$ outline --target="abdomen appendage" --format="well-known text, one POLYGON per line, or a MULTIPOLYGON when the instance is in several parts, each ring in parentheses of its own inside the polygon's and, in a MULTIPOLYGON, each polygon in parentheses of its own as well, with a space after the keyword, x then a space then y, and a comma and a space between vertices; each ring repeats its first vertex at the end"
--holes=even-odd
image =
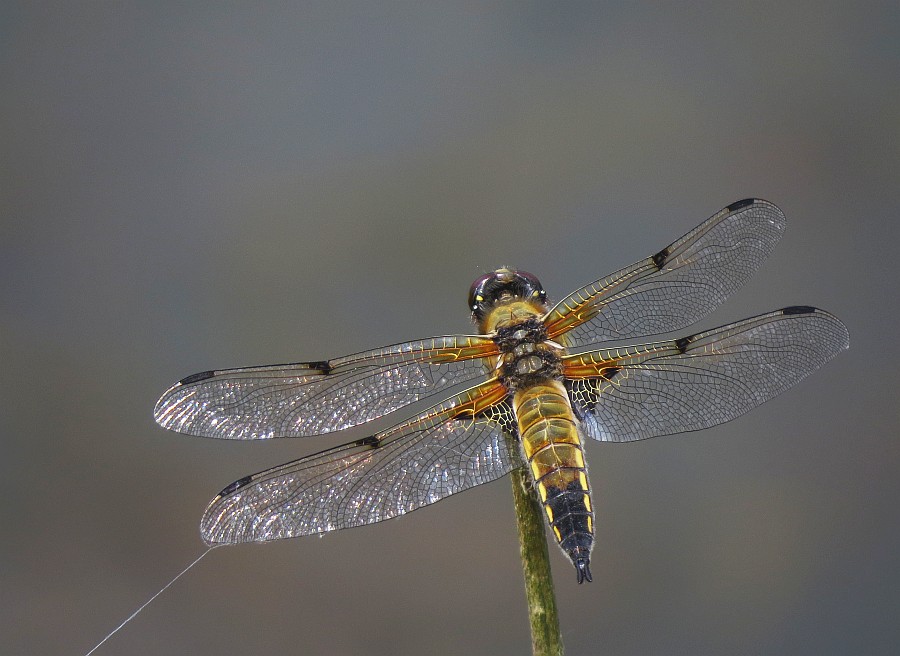
POLYGON ((589 558, 593 540, 593 516, 589 485, 581 442, 566 392, 562 384, 553 379, 516 392, 513 401, 525 455, 541 502, 551 528, 562 549, 570 556, 579 573, 579 582, 590 579, 589 558))

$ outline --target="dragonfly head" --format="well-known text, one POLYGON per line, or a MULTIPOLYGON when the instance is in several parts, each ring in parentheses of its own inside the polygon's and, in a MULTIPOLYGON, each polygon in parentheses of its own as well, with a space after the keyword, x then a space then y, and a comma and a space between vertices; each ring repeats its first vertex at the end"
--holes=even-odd
POLYGON ((546 294, 541 283, 536 276, 527 272, 502 267, 475 280, 470 289, 468 299, 469 308, 472 313, 472 317, 476 324, 482 325, 486 315, 495 306, 516 301, 529 301, 543 307, 546 302, 546 294))

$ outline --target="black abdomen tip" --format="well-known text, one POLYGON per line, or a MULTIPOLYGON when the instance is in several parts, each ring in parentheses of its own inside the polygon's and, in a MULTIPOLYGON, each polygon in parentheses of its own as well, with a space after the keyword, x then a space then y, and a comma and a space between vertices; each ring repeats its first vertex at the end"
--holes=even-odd
POLYGON ((592 577, 589 566, 589 559, 585 557, 576 559, 574 563, 577 571, 578 583, 581 584, 586 581, 588 582, 592 582, 592 577))

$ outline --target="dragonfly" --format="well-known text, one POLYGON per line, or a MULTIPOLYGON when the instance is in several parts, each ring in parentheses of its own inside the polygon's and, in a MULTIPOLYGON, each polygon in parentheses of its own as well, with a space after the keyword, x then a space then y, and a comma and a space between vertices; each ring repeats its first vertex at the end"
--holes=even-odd
POLYGON ((319 436, 371 422, 420 401, 437 403, 387 429, 234 481, 212 498, 201 519, 201 535, 208 546, 277 540, 367 525, 394 518, 525 467, 554 538, 575 567, 578 583, 590 582, 595 513, 585 455, 586 441, 627 442, 708 428, 732 420, 791 387, 850 346, 847 328, 833 314, 810 306, 790 306, 709 330, 670 339, 628 345, 628 341, 678 331, 708 315, 749 278, 773 250, 785 230, 785 216, 777 206, 760 198, 732 203, 662 250, 551 303, 539 279, 529 273, 505 267, 481 276, 471 286, 467 303, 477 332, 409 341, 334 359, 206 371, 185 377, 165 391, 155 407, 154 418, 162 428, 203 437, 242 440, 319 436))

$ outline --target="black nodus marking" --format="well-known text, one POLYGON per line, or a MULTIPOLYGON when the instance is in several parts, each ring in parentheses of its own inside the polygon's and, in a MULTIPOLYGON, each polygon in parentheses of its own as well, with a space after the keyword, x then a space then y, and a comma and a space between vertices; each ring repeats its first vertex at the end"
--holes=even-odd
POLYGON ((211 378, 215 376, 215 371, 210 370, 210 371, 201 372, 186 377, 179 381, 179 384, 184 385, 188 385, 211 378))
POLYGON ((330 374, 332 370, 331 364, 327 361, 318 361, 314 362, 307 363, 308 368, 319 371, 326 375, 330 374))
POLYGON ((252 476, 246 476, 232 483, 223 489, 218 495, 219 497, 223 497, 228 495, 245 486, 252 481, 252 476))
POLYGON ((652 260, 658 269, 662 269, 666 262, 670 253, 669 247, 666 247, 652 256, 652 260))
POLYGON ((809 306, 790 306, 781 310, 784 315, 793 315, 808 314, 816 312, 816 308, 809 306))
POLYGON ((366 446, 376 448, 380 446, 380 440, 375 436, 368 436, 357 441, 355 446, 366 446))
POLYGON ((754 204, 755 200, 756 199, 750 198, 747 199, 739 200, 727 206, 728 210, 733 212, 744 208, 754 204))
POLYGON ((693 336, 687 336, 689 337, 678 338, 674 343, 680 354, 684 354, 688 347, 693 340, 693 336))

